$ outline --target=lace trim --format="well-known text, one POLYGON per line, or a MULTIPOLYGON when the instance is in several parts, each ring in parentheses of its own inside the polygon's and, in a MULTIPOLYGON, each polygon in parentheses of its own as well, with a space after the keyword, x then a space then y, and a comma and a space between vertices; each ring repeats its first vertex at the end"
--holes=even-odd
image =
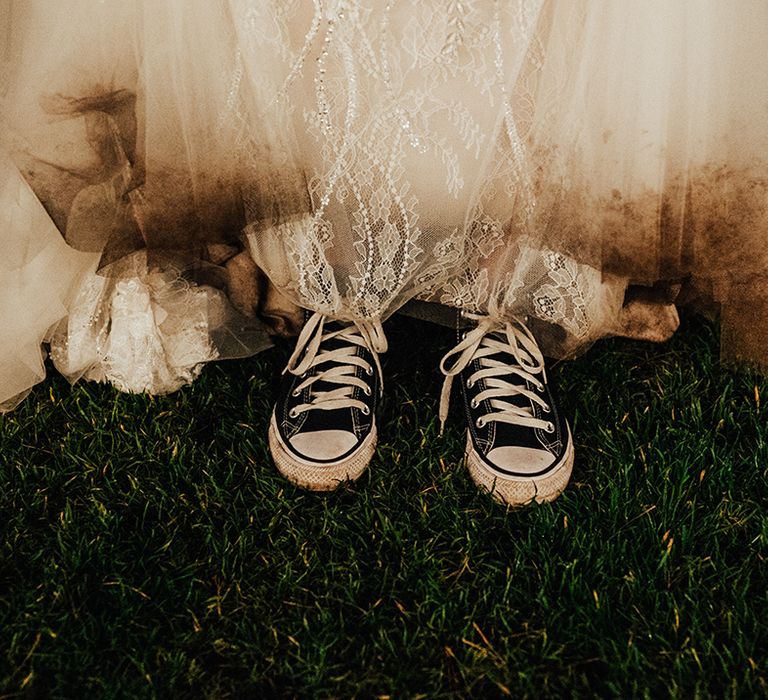
POLYGON ((209 310, 212 300, 219 292, 190 284, 175 273, 147 272, 142 274, 114 279, 93 274, 81 286, 69 317, 51 337, 51 356, 58 370, 72 380, 80 378, 109 382, 121 390, 128 392, 168 393, 192 382, 200 373, 204 364, 217 358, 218 354, 211 342, 209 330, 209 310))

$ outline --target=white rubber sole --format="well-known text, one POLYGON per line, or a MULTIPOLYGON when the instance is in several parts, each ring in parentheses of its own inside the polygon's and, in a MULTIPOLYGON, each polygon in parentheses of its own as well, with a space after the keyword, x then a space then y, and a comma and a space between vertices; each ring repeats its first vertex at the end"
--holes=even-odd
POLYGON ((469 431, 467 434, 467 442, 465 454, 468 470, 474 482, 481 488, 487 491, 498 501, 513 506, 521 506, 529 504, 534 501, 540 503, 553 501, 561 494, 567 485, 571 476, 574 459, 573 439, 568 428, 568 443, 565 452, 558 465, 551 471, 540 477, 521 477, 503 476, 491 471, 474 449, 469 431))
POLYGON ((369 434, 354 453, 340 461, 329 463, 319 463, 302 460, 294 455, 286 446, 279 433, 273 411, 270 423, 268 435, 271 454, 278 471, 292 483, 300 487, 314 491, 334 491, 343 481, 354 481, 361 476, 369 464, 375 452, 377 441, 377 433, 375 420, 369 434))

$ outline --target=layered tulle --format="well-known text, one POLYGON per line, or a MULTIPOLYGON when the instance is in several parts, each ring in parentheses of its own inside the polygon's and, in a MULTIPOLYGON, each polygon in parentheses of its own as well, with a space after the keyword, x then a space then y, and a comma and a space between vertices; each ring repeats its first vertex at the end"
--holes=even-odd
MULTIPOLYGON (((604 335, 627 332, 627 301, 655 298, 662 308, 682 299, 722 313, 724 357, 768 366, 764 340, 768 323, 767 246, 768 60, 762 46, 768 6, 759 0, 729 4, 705 0, 594 3, 587 0, 538 0, 395 3, 291 0, 103 0, 2 0, 3 122, 2 147, 47 214, 37 230, 6 227, 0 235, 17 248, 45 231, 60 233, 69 249, 95 255, 97 283, 62 257, 56 272, 80 282, 76 300, 57 307, 73 328, 57 327, 59 365, 87 376, 101 377, 105 338, 93 333, 91 371, 66 353, 93 297, 105 322, 125 306, 126 280, 134 283, 130 305, 158 313, 136 313, 135 324, 165 328, 176 339, 185 323, 182 305, 164 302, 190 293, 187 323, 200 329, 199 342, 166 387, 191 378, 206 358, 252 353, 265 343, 256 315, 265 311, 267 289, 292 303, 338 317, 383 319, 414 298, 493 315, 528 316, 547 352, 567 354, 604 335)), ((147 330, 137 347, 179 347, 147 330)), ((21 296, 3 283, 0 306, 15 309, 21 296)), ((17 346, 37 347, 47 333, 38 330, 19 338, 17 346)), ((137 374, 136 388, 156 387, 137 374)))
POLYGON ((0 197, 0 222, 0 240, 4 250, 33 251, 12 262, 15 275, 23 280, 22 290, 3 279, 0 288, 3 327, 10 322, 13 333, 4 337, 11 350, 0 353, 9 370, 0 374, 0 402, 42 379, 41 342, 50 342, 53 362, 66 377, 106 380, 127 391, 169 392, 192 380, 207 360, 247 356, 270 345, 264 325, 252 316, 259 283, 254 263, 242 253, 237 234, 244 224, 240 176, 235 176, 238 125, 222 116, 227 87, 214 94, 219 79, 232 74, 233 41, 221 7, 200 3, 198 11, 181 12, 181 5, 77 1, 56 3, 3 1, 3 23, 3 125, 0 147, 8 157, 3 163, 3 179, 19 189, 22 179, 29 195, 21 205, 7 186, 0 197), (50 253, 46 270, 32 264, 32 253, 43 234, 50 253), (11 376, 10 358, 29 358, 36 372, 11 376), (210 47, 195 60, 192 44, 210 47), (34 325, 28 321, 44 308, 47 316, 34 325), (72 261, 88 259, 88 270, 72 261))
POLYGON ((32 191, 11 164, 0 156, 0 239, 2 243, 0 261, 0 316, 3 322, 0 337, 0 411, 12 408, 24 397, 30 388, 45 377, 41 344, 52 326, 67 316, 73 298, 76 294, 80 280, 95 270, 98 256, 73 250, 67 245, 32 191))
POLYGON ((711 0, 672 3, 653 1, 640 3, 551 3, 540 18, 541 53, 522 79, 533 87, 533 111, 521 127, 526 133, 537 195, 535 226, 548 240, 558 241, 558 250, 584 263, 637 284, 666 288, 667 297, 721 312, 723 358, 767 366, 768 310, 765 294, 768 258, 768 57, 762 41, 768 22, 768 4, 755 0, 730 4, 711 0))

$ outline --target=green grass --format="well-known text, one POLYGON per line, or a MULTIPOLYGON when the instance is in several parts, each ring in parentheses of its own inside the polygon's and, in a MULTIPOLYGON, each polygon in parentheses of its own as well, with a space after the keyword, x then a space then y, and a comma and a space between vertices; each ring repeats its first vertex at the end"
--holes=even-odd
POLYGON ((327 497, 304 493, 284 481, 272 467, 265 438, 275 383, 290 348, 282 346, 249 360, 210 365, 195 385, 165 398, 123 395, 106 386, 82 383, 73 388, 54 375, 15 412, 0 418, 0 697, 502 697, 591 695, 634 697, 751 697, 768 695, 768 467, 768 380, 717 365, 717 328, 690 317, 673 341, 661 346, 618 340, 604 341, 578 360, 557 364, 551 373, 574 425, 578 455, 571 486, 554 504, 509 511, 476 491, 462 465, 463 438, 457 400, 445 437, 439 440, 436 413, 441 378, 434 368, 451 341, 448 331, 402 318, 389 323, 385 397, 379 413, 381 444, 367 476, 327 497))

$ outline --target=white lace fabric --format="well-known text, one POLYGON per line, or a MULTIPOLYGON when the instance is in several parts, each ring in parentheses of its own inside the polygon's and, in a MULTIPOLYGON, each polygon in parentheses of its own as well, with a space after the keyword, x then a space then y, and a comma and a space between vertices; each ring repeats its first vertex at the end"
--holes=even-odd
POLYGON ((469 389, 477 382, 483 382, 483 390, 472 400, 474 409, 487 399, 492 411, 477 417, 477 427, 481 428, 489 422, 499 422, 551 431, 552 423, 534 416, 531 406, 520 407, 510 403, 509 399, 521 395, 547 412, 551 409, 542 397, 528 388, 529 384, 541 390, 546 382, 546 373, 544 359, 535 339, 525 324, 518 319, 506 320, 495 317, 464 313, 466 319, 476 324, 474 328, 466 333, 461 341, 442 358, 440 368, 445 377, 441 394, 439 414, 442 434, 449 410, 450 395, 453 379, 462 372, 475 360, 479 360, 480 369, 472 373, 467 380, 469 389), (512 361, 496 359, 498 355, 511 357, 512 361), (453 364, 449 364, 449 360, 455 357, 453 364))
MULTIPOLYGON (((692 297, 723 310, 724 355, 768 365, 768 121, 763 117, 768 99, 767 2, 696 0, 595 3, 591 0, 422 0, 413 3, 372 0, 67 0, 23 0, 0 11, 0 146, 27 180, 48 218, 28 202, 20 216, 14 196, 3 191, 0 206, 15 215, 0 220, 1 249, 24 250, 44 230, 57 229, 70 247, 101 257, 101 267, 142 250, 171 251, 196 264, 207 244, 231 243, 243 230, 258 266, 292 302, 334 318, 383 320, 415 296, 476 313, 543 321, 553 331, 536 335, 547 354, 569 354, 615 331, 627 283, 685 282, 692 297)), ((156 376, 195 376, 197 360, 210 356, 195 330, 202 302, 189 306, 189 335, 173 329, 176 341, 161 342, 163 321, 145 281, 119 288, 108 306, 124 328, 156 326, 139 338, 130 331, 113 351, 115 362, 132 368, 113 373, 124 386, 153 386, 158 378, 137 360, 143 349, 158 362, 156 376)), ((40 375, 39 329, 14 342, 24 357, 3 373, 10 388, 15 367, 26 364, 40 375)), ((0 286, 0 305, 19 317, 37 284, 21 277, 27 287, 0 286)), ((70 255, 51 278, 62 282, 77 265, 70 255)), ((247 334, 237 322, 229 328, 234 346, 247 334)), ((243 351, 264 346, 243 340, 243 351)), ((70 298, 53 315, 67 314, 70 298)))
POLYGON ((284 370, 305 379, 294 388, 294 396, 298 396, 303 390, 319 382, 339 386, 326 392, 311 388, 309 402, 294 407, 291 411, 291 418, 309 410, 328 410, 356 408, 366 413, 370 410, 364 402, 354 399, 352 395, 356 386, 369 395, 370 387, 366 382, 355 375, 356 367, 371 375, 375 368, 363 358, 356 354, 356 347, 364 347, 371 352, 380 382, 380 391, 383 391, 383 375, 378 355, 387 351, 386 338, 379 322, 352 322, 330 331, 325 331, 325 323, 330 319, 316 311, 307 321, 299 336, 295 349, 284 370), (321 345, 336 338, 346 344, 332 350, 321 350, 321 345))
MULTIPOLYGON (((419 4, 318 2, 311 8, 308 3, 265 3, 233 2, 236 25, 246 37, 239 57, 245 67, 261 64, 264 52, 272 54, 279 97, 264 104, 269 122, 282 122, 296 128, 298 148, 288 156, 307 177, 309 200, 305 224, 298 231, 259 226, 258 203, 250 208, 255 216, 251 234, 261 242, 251 249, 265 270, 276 270, 274 254, 281 250, 293 273, 282 276, 301 305, 333 315, 383 319, 413 295, 433 289, 452 274, 459 274, 477 249, 488 255, 501 246, 503 223, 488 210, 489 191, 506 179, 505 198, 518 196, 523 177, 507 140, 515 125, 505 125, 514 78, 523 63, 539 10, 540 2, 419 4)), ((264 89, 264 75, 249 74, 257 92, 264 89)))
POLYGON ((83 378, 99 381, 108 381, 123 391, 162 394, 176 390, 194 380, 206 363, 219 357, 211 343, 209 323, 216 317, 210 313, 213 290, 188 283, 176 271, 154 272, 147 268, 144 256, 139 255, 132 259, 126 259, 123 270, 113 278, 94 273, 84 280, 70 314, 51 337, 51 356, 60 372, 71 379, 83 378))
MULTIPOLYGON (((289 171, 306 178, 308 195, 305 212, 292 211, 274 226, 274 216, 264 217, 258 194, 249 209, 255 259, 302 305, 337 317, 384 318, 414 295, 481 314, 496 305, 504 317, 523 316, 541 320, 563 331, 541 341, 548 353, 564 355, 616 330, 623 292, 629 281, 642 284, 688 279, 700 295, 728 306, 742 293, 732 281, 768 270, 768 206, 766 200, 768 126, 759 116, 767 98, 768 61, 758 28, 768 22, 768 5, 742 2, 736 7, 708 0, 597 3, 538 0, 394 3, 332 1, 259 3, 238 0, 231 5, 239 33, 243 81, 265 97, 263 113, 268 123, 290 124, 293 133, 280 141, 289 171), (269 60, 269 76, 252 68, 269 60)), ((248 122, 248 103, 235 101, 232 108, 248 122)))

